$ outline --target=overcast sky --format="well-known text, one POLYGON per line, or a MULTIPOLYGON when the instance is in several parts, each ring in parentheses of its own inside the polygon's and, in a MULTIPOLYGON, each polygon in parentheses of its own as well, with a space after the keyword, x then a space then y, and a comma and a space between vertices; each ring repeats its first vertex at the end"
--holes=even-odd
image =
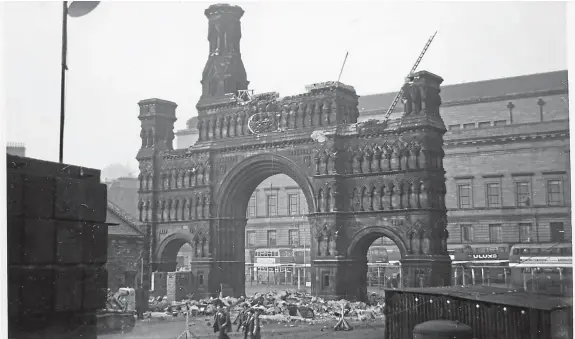
MULTIPOLYGON (((429 37, 435 30, 439 31, 419 68, 439 74, 450 84, 566 69, 566 4, 559 2, 460 3, 324 2, 290 2, 238 3, 246 12, 242 20, 242 54, 251 88, 258 92, 278 91, 282 96, 303 92, 305 85, 316 82, 336 80, 346 51, 350 53, 341 81, 354 86, 360 95, 397 90, 429 37)), ((67 93, 67 110, 64 162, 101 169, 111 163, 129 163, 133 170, 137 168, 135 156, 140 145, 137 101, 154 96, 178 103, 176 130, 184 128, 186 120, 196 114, 195 106, 201 93, 200 82, 202 71, 208 56, 207 21, 203 13, 209 2, 104 2, 86 17, 69 19, 69 65, 67 93)), ((28 157, 58 161, 59 110, 60 104, 61 2, 19 2, 4 4, 4 59, 7 123, 7 141, 26 143, 28 157)))

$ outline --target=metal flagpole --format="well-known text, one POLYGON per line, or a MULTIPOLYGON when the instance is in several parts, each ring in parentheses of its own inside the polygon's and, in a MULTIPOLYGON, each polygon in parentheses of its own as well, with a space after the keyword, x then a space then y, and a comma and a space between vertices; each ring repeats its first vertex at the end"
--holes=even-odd
POLYGON ((59 148, 59 162, 63 164, 63 147, 64 133, 65 111, 65 95, 67 62, 67 28, 68 10, 68 6, 67 1, 63 1, 63 14, 62 29, 61 68, 61 78, 60 119, 60 125, 59 148))
POLYGON ((68 39, 67 28, 68 16, 75 17, 83 16, 91 12, 96 7, 99 5, 99 1, 74 1, 68 6, 68 1, 63 1, 62 35, 61 62, 61 75, 60 120, 59 152, 59 162, 63 164, 63 147, 64 135, 65 113, 65 100, 66 78, 66 71, 68 70, 67 63, 67 51, 68 39))

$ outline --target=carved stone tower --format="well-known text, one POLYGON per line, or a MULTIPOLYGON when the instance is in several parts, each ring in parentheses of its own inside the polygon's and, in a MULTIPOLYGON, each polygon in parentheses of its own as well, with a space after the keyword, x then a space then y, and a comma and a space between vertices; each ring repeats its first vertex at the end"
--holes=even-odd
POLYGON ((139 102, 140 110, 139 118, 141 122, 141 131, 140 135, 142 142, 140 151, 137 158, 140 158, 140 153, 145 157, 147 153, 151 154, 153 149, 160 151, 169 150, 173 150, 174 131, 173 133, 174 123, 177 119, 175 115, 177 104, 169 101, 158 99, 147 99, 139 102))
POLYGON ((211 6, 205 10, 205 14, 209 21, 208 39, 209 43, 209 56, 202 75, 202 95, 197 105, 198 109, 216 103, 220 103, 229 100, 226 94, 235 93, 239 90, 246 90, 249 84, 240 51, 241 27, 240 20, 244 13, 243 9, 239 7, 226 4, 219 4, 211 6))
MULTIPOLYGON (((177 120, 175 112, 177 104, 173 102, 154 98, 143 100, 139 102, 140 112, 138 117, 141 122, 141 130, 140 135, 142 142, 136 158, 139 162, 140 172, 139 178, 140 184, 139 194, 140 200, 138 204, 138 208, 140 212, 140 221, 151 223, 151 228, 148 228, 147 232, 152 232, 146 238, 145 242, 152 241, 144 246, 146 249, 150 246, 150 252, 155 254, 157 245, 157 219, 158 207, 156 193, 159 188, 160 172, 158 159, 161 159, 164 153, 173 151, 173 147, 174 133, 173 134, 174 122, 177 120)), ((158 264, 152 255, 151 259, 146 257, 144 267, 151 265, 152 270, 156 270, 158 264)), ((150 277, 146 276, 145 283, 150 284, 150 277)))

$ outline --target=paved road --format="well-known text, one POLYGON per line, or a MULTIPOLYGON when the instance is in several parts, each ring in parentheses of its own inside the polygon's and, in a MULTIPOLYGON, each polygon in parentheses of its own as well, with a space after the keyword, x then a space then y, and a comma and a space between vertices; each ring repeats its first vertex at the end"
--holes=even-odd
MULTIPOLYGON (((379 339, 383 338, 383 326, 382 322, 366 324, 352 323, 354 330, 347 332, 335 332, 332 329, 336 321, 334 320, 324 325, 317 324, 313 325, 301 324, 290 327, 285 324, 262 324, 262 338, 308 339, 317 338, 338 338, 379 339)), ((176 339, 185 329, 185 321, 181 320, 172 320, 160 322, 138 322, 136 326, 132 332, 124 334, 119 333, 97 336, 103 339, 176 339)), ((197 338, 216 338, 216 336, 207 324, 206 318, 197 318, 190 321, 191 326, 191 330, 197 338)), ((229 334, 231 338, 244 338, 239 333, 235 332, 229 334)))

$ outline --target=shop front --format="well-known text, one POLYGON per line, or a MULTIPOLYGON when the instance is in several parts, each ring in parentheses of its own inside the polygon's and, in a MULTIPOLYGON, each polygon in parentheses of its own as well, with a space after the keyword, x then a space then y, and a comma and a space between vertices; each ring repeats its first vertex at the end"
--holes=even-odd
POLYGON ((487 285, 491 286, 498 285, 507 285, 510 279, 509 264, 509 251, 502 251, 496 250, 494 251, 472 252, 455 252, 452 264, 453 266, 453 281, 454 285, 487 285))

